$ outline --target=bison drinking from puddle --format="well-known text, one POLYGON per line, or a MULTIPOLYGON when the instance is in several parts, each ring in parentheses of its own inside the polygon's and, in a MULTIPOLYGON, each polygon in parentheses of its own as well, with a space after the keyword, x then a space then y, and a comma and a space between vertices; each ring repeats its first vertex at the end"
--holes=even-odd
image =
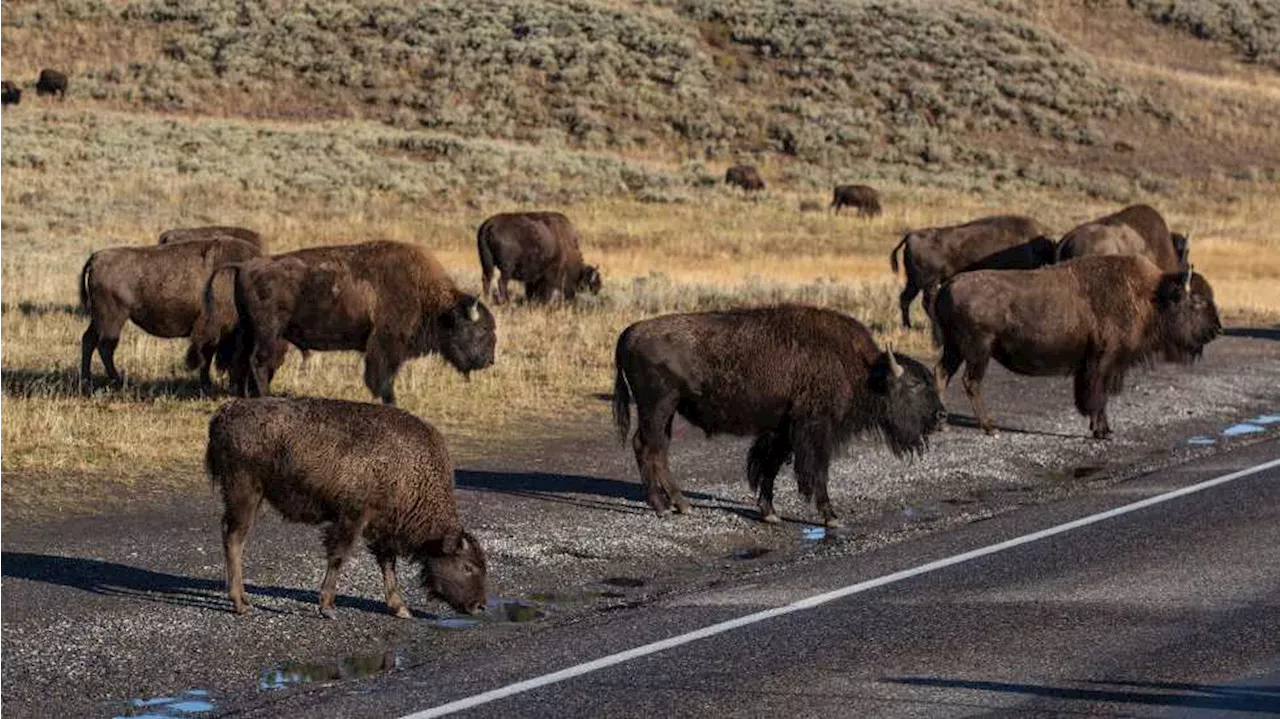
POLYGON ((526 298, 532 302, 549 302, 557 292, 567 300, 573 300, 579 291, 597 294, 601 288, 601 277, 597 268, 584 263, 578 233, 566 216, 558 212, 524 212, 496 214, 483 222, 477 233, 477 245, 482 270, 483 296, 499 304, 509 301, 508 282, 513 279, 524 283, 526 298), (496 294, 490 294, 495 268, 499 274, 496 294))
POLYGON ((377 241, 360 244, 306 249, 242 263, 235 267, 235 302, 239 316, 240 352, 236 363, 248 379, 248 394, 265 395, 274 372, 279 368, 289 342, 302 350, 353 350, 365 353, 364 381, 371 392, 389 405, 395 402, 393 384, 400 365, 409 358, 436 353, 465 375, 492 365, 496 338, 493 314, 474 296, 461 292, 433 256, 417 247, 399 242, 377 241))
POLYGON ((943 348, 943 357, 935 369, 940 393, 962 364, 966 366, 963 381, 981 428, 990 434, 996 429, 981 399, 981 383, 991 357, 1013 372, 1029 375, 1074 375, 1076 408, 1089 419, 1093 437, 1103 439, 1111 434, 1106 412, 1107 396, 1120 393, 1127 370, 1162 356, 1166 361, 1192 362, 1221 329, 1210 284, 1194 272, 1164 273, 1144 257, 1099 255, 1033 271, 975 272, 962 274, 943 287, 937 299, 935 333, 943 348))
POLYGON ((630 404, 635 400, 638 428, 632 441, 649 505, 661 516, 672 510, 685 513, 690 507, 669 472, 668 453, 675 413, 709 434, 724 433, 757 437, 748 455, 747 477, 765 522, 779 521, 772 504, 775 475, 792 459, 801 496, 814 500, 827 525, 839 525, 827 492, 828 470, 833 454, 856 433, 877 433, 897 456, 923 451, 927 435, 937 428, 944 412, 927 368, 910 358, 879 350, 867 329, 851 317, 829 310, 798 305, 719 312, 669 315, 635 323, 623 331, 617 342, 613 410, 618 431, 624 441, 630 429, 630 404))
POLYGON ((479 614, 486 602, 486 561, 478 541, 461 528, 454 495, 453 468, 441 435, 431 426, 405 412, 386 406, 312 398, 264 398, 233 401, 221 407, 210 422, 206 464, 213 486, 220 491, 224 502, 223 537, 229 595, 237 614, 249 611, 243 580, 243 548, 264 498, 288 521, 327 525, 324 537, 329 562, 320 591, 320 612, 332 617, 338 574, 357 541, 363 537, 381 568, 389 611, 402 618, 410 617, 395 576, 396 557, 406 556, 421 564, 422 586, 460 612, 479 614))

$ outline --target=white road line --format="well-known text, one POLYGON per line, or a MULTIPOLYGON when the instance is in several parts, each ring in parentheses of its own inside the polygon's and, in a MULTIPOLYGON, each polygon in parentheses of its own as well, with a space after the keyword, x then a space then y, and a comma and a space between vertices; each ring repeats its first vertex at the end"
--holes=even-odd
POLYGON ((1204 490, 1279 466, 1280 458, 1242 470, 998 543, 813 596, 784 606, 758 612, 570 667, 407 715, 400 719, 428 719, 448 715, 569 679, 766 620, 813 608, 843 598, 1060 534, 1204 490))

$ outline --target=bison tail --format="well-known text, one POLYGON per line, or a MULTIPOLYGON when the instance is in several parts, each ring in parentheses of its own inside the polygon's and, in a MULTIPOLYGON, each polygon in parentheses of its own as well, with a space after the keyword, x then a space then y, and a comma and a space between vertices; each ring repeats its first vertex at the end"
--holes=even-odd
POLYGON ((199 368, 204 362, 207 353, 216 349, 217 368, 225 373, 228 369, 233 348, 228 345, 234 341, 235 332, 227 332, 238 324, 239 313, 233 298, 238 272, 238 265, 231 264, 215 269, 206 282, 202 295, 201 312, 191 336, 186 358, 186 366, 191 370, 199 368))
POLYGON ((943 323, 939 318, 937 314, 937 310, 939 298, 947 287, 944 283, 936 284, 933 292, 929 294, 929 305, 926 309, 931 325, 931 336, 935 348, 943 348, 945 341, 942 327, 943 323))
POLYGON ((90 267, 93 260, 93 254, 86 261, 83 266, 79 278, 78 296, 81 309, 87 312, 90 310, 90 295, 87 284, 89 277, 90 267))
POLYGON ((899 272, 898 250, 902 248, 911 234, 907 233, 893 249, 890 256, 890 261, 891 271, 895 274, 899 272))
POLYGON ((628 383, 623 370, 623 357, 625 342, 628 335, 629 329, 619 339, 615 355, 615 379, 612 403, 614 421, 620 442, 625 443, 630 433, 631 411, 630 413, 631 397, 628 383))

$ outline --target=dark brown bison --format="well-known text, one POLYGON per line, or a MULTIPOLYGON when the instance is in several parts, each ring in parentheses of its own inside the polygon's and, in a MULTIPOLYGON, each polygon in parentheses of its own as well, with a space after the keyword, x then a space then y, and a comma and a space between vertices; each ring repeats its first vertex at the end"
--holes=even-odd
POLYGON ((1029 269, 1053 262, 1055 245, 1038 222, 1028 217, 1013 215, 988 216, 962 225, 908 231, 890 254, 891 271, 898 273, 897 249, 903 248, 906 283, 899 300, 903 326, 910 329, 910 305, 918 293, 922 292, 926 313, 932 315, 931 309, 938 287, 950 277, 958 273, 980 269, 1029 269))
POLYGON ((981 402, 981 383, 991 357, 1012 371, 1029 376, 1074 375, 1076 408, 1089 419, 1093 437, 1103 439, 1111 434, 1106 412, 1107 397, 1121 392, 1125 375, 1131 367, 1162 357, 1167 361, 1192 362, 1221 329, 1210 286, 1204 278, 1191 272, 1165 273, 1142 256, 1094 256, 1032 271, 975 272, 960 274, 943 287, 937 299, 935 329, 944 353, 935 369, 940 393, 962 364, 966 366, 963 381, 982 429, 991 435, 996 427, 981 402))
POLYGON ((158 244, 162 245, 193 240, 213 239, 223 237, 241 240, 250 244, 265 252, 266 246, 260 233, 250 229, 231 226, 206 226, 190 228, 177 228, 164 231, 159 236, 158 244))
POLYGON ((396 559, 403 556, 421 564, 421 585, 459 612, 476 614, 484 609, 486 601, 486 561, 478 540, 461 528, 454 495, 453 467, 441 435, 432 426, 401 410, 377 405, 315 398, 233 400, 219 409, 210 421, 205 467, 224 501, 223 536, 229 594, 236 613, 249 612, 243 581, 243 548, 264 498, 288 521, 324 525, 328 565, 320 591, 320 613, 332 618, 339 570, 362 537, 381 568, 389 611, 399 617, 410 617, 395 576, 396 559))
POLYGON ((754 166, 746 165, 734 165, 727 169, 725 176, 725 184, 737 186, 748 192, 764 190, 766 186, 758 171, 754 166))
POLYGON ((361 244, 305 249, 278 256, 258 258, 235 265, 235 302, 239 316, 238 371, 247 377, 245 391, 252 396, 268 394, 271 377, 281 364, 288 342, 303 350, 352 350, 364 352, 364 381, 371 392, 389 405, 395 402, 393 384, 400 365, 409 358, 436 353, 465 375, 493 364, 496 337, 493 314, 474 296, 461 292, 432 255, 414 246, 398 242, 376 241, 361 244))
POLYGON ((635 323, 622 332, 617 342, 613 411, 620 437, 625 441, 630 428, 630 404, 635 400, 638 427, 632 443, 649 504, 661 517, 672 509, 685 514, 690 507, 669 472, 668 457, 673 417, 677 413, 708 434, 754 435, 756 439, 748 455, 747 478, 765 522, 779 521, 772 504, 774 481, 782 466, 793 459, 800 495, 815 502, 827 525, 839 525, 827 492, 828 469, 833 454, 855 434, 868 432, 879 435, 897 456, 921 452, 944 415, 929 369, 912 359, 878 349, 867 329, 854 319, 834 311, 804 306, 780 306, 719 312, 669 315, 635 323))
POLYGON ((585 264, 581 253, 578 233, 566 216, 558 212, 499 213, 484 221, 477 232, 477 244, 483 279, 483 297, 499 304, 509 301, 508 282, 512 279, 523 282, 527 300, 535 302, 549 302, 558 292, 567 300, 574 300, 578 291, 598 294, 602 285, 601 275, 596 267, 585 264), (495 268, 499 273, 496 294, 490 294, 495 268))
POLYGON ((856 207, 858 216, 872 218, 880 215, 882 211, 879 194, 875 189, 865 185, 843 185, 835 187, 831 208, 837 215, 844 206, 856 207))
POLYGON ((1133 205, 1111 215, 1085 223, 1068 232, 1057 245, 1056 260, 1060 262, 1075 258, 1094 255, 1112 255, 1123 254, 1145 256, 1166 273, 1187 270, 1188 239, 1184 236, 1171 233, 1164 219, 1155 209, 1147 205, 1133 205))
POLYGON ((22 92, 18 86, 7 80, 3 80, 0 84, 0 102, 3 106, 16 105, 20 103, 22 92))
POLYGON ((42 69, 39 75, 35 86, 38 96, 51 95, 56 95, 60 97, 65 97, 68 81, 67 75, 61 72, 50 69, 42 69))
MULTIPOLYGON (((89 389, 91 358, 96 348, 111 382, 118 385, 122 380, 114 364, 114 354, 124 322, 131 320, 149 334, 166 338, 187 337, 200 320, 203 309, 202 296, 207 279, 219 267, 259 256, 258 248, 234 239, 216 239, 162 246, 120 247, 96 251, 84 264, 80 277, 80 302, 90 316, 90 323, 82 337, 81 382, 84 389, 89 389)), ((199 364, 201 384, 207 389, 210 385, 209 364, 214 355, 215 347, 201 347, 201 356, 210 360, 199 364)))

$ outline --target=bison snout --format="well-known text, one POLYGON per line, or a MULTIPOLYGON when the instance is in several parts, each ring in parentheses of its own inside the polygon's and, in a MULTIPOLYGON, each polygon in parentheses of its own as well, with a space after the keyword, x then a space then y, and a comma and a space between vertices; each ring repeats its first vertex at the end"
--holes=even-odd
POLYGON ((482 601, 473 604, 463 610, 470 615, 479 615, 484 613, 486 609, 486 603, 482 601))

